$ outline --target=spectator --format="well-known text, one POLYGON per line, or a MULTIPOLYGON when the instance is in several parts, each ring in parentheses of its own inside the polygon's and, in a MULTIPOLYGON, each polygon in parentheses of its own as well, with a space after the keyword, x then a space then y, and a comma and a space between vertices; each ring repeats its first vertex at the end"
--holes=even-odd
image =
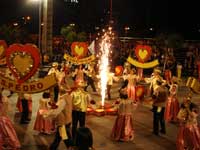
POLYGON ((82 127, 78 128, 77 132, 76 145, 74 149, 75 150, 94 150, 93 145, 93 137, 92 133, 90 129, 86 127, 82 127))

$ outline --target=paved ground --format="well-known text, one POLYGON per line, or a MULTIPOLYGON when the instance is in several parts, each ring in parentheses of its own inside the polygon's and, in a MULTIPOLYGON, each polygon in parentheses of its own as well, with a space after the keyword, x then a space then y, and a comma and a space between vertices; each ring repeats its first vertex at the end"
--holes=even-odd
MULTIPOLYGON (((177 124, 167 124, 167 135, 156 136, 152 134, 152 113, 150 110, 150 104, 146 102, 143 103, 139 104, 135 112, 134 117, 134 121, 135 137, 133 142, 117 142, 111 141, 109 137, 111 132, 112 127, 116 116, 105 116, 99 117, 92 115, 87 115, 87 125, 92 131, 94 139, 94 146, 96 150, 156 150, 175 150, 175 143, 177 131, 177 124)), ((31 122, 27 125, 23 125, 19 124, 20 114, 15 107, 16 103, 17 96, 15 93, 11 98, 11 110, 9 114, 14 123, 14 125, 21 143, 22 145, 22 150, 48 150, 48 145, 52 142, 54 135, 48 135, 40 134, 32 129, 33 127, 38 107, 38 100, 41 96, 41 92, 33 95, 33 111, 31 115, 31 122)), ((181 85, 178 95, 181 102, 183 95, 189 90, 185 87, 181 85)), ((118 89, 118 84, 115 84, 112 93, 113 98, 116 99, 118 95, 117 91, 118 89)), ((194 102, 200 104, 200 96, 195 94, 193 96, 194 102)), ((62 141, 59 147, 59 150, 63 150, 66 149, 62 141)), ((95 100, 99 100, 101 98, 93 94, 95 100)))

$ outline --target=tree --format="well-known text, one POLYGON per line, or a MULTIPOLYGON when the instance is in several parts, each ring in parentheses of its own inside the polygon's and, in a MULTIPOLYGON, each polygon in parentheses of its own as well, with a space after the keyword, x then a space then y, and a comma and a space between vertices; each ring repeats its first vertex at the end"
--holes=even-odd
POLYGON ((87 34, 84 32, 77 32, 76 27, 75 29, 75 25, 70 25, 66 26, 63 26, 61 29, 61 34, 65 39, 66 41, 71 43, 75 41, 83 42, 87 41, 87 34))
POLYGON ((27 39, 29 36, 28 37, 28 32, 23 28, 19 27, 21 26, 16 26, 4 24, 5 25, 0 26, 0 39, 5 40, 7 43, 9 45, 13 43, 25 43, 23 42, 27 41, 27 39))

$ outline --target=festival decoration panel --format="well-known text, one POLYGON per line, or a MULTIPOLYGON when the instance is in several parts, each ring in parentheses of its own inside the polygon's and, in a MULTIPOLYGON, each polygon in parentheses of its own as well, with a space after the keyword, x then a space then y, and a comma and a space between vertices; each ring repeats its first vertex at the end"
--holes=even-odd
POLYGON ((40 62, 40 56, 38 48, 35 45, 31 44, 24 44, 26 45, 18 44, 11 44, 6 51, 6 62, 9 68, 19 84, 23 83, 32 77, 36 72, 39 66, 40 62))

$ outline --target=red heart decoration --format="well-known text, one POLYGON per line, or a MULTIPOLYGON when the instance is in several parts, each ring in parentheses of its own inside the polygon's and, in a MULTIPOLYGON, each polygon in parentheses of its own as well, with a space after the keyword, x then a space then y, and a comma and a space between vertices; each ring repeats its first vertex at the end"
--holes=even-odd
POLYGON ((145 62, 150 58, 152 51, 151 46, 147 45, 137 45, 135 49, 135 53, 137 57, 140 62, 145 62))
POLYGON ((18 44, 13 44, 9 46, 9 47, 6 51, 6 61, 9 68, 19 84, 23 83, 27 80, 31 78, 36 72, 39 66, 40 62, 40 56, 38 48, 35 45, 31 44, 24 44, 26 45, 18 44))
POLYGON ((88 51, 88 44, 85 42, 73 42, 71 46, 71 49, 72 55, 78 58, 82 58, 85 57, 88 51))

